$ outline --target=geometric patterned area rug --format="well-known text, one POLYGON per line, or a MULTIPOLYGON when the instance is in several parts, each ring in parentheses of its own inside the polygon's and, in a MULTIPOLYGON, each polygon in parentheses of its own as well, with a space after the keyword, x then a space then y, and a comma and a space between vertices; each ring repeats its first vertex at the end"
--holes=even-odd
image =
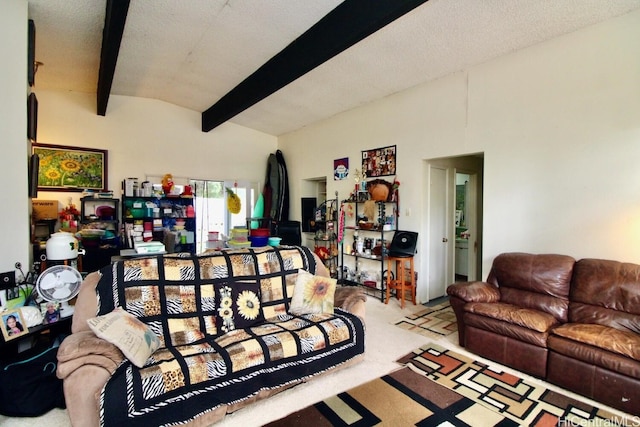
POLYGON ((269 427, 280 427, 387 426, 391 427, 406 426, 518 426, 519 424, 498 413, 487 408, 405 367, 317 403, 264 426, 269 427))
MULTIPOLYGON (((519 425, 542 426, 582 426, 629 425, 629 419, 622 418, 607 411, 577 400, 506 372, 497 364, 488 365, 474 360, 435 344, 430 343, 397 360, 401 364, 451 390, 500 414, 519 425)), ((478 419, 474 419, 473 425, 477 425, 478 419)))
POLYGON ((435 339, 440 337, 449 335, 457 331, 456 317, 448 301, 443 302, 443 303, 426 308, 410 315, 406 316, 398 320, 391 323, 403 329, 411 331, 427 337, 435 339))
POLYGON ((630 418, 620 418, 606 411, 536 385, 500 370, 472 360, 432 343, 423 346, 397 361, 407 365, 389 374, 338 394, 266 425, 268 427, 395 426, 518 426, 522 425, 541 426, 610 426, 637 425, 630 423, 630 418))

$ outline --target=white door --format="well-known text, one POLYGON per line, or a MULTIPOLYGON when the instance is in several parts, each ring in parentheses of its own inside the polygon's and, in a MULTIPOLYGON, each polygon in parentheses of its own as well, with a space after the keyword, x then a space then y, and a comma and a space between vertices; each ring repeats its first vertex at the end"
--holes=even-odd
POLYGON ((448 261, 450 258, 448 254, 452 244, 449 231, 451 227, 447 214, 448 198, 448 172, 446 168, 431 164, 429 164, 429 186, 428 209, 429 218, 428 237, 428 268, 429 272, 428 283, 428 299, 431 300, 445 295, 447 285, 451 283, 448 261))

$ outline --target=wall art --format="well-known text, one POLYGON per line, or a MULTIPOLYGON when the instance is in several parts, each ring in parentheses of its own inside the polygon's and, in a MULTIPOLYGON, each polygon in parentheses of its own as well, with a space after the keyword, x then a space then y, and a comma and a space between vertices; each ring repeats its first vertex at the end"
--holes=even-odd
POLYGON ((349 170, 349 158, 343 158, 334 160, 334 180, 344 180, 348 176, 349 170))
POLYGON ((107 190, 107 150, 74 147, 58 145, 42 144, 33 144, 33 153, 39 157, 38 190, 45 191, 80 191, 84 189, 107 190))
POLYGON ((362 151, 362 169, 368 178, 373 177, 396 175, 396 145, 362 151))

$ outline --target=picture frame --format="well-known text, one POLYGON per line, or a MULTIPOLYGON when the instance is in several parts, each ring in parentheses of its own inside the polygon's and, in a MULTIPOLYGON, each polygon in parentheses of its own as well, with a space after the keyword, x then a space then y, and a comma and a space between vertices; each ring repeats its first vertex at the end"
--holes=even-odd
POLYGON ((51 324, 56 322, 61 319, 61 311, 60 313, 61 307, 60 302, 56 301, 48 301, 40 303, 40 307, 43 318, 43 324, 51 324))
POLYGON ((13 287, 6 289, 6 297, 7 301, 8 301, 20 298, 20 288, 16 286, 17 287, 13 287))
POLYGON ((362 151, 362 169, 367 178, 375 177, 396 175, 396 145, 383 147, 362 151))
POLYGON ((25 320, 20 309, 10 310, 1 313, 2 321, 0 324, 0 328, 2 332, 5 342, 19 337, 29 333, 25 320))
POLYGON ((349 159, 347 156, 346 158, 336 159, 334 161, 334 180, 342 180, 346 179, 349 173, 349 159))
POLYGON ((108 159, 107 150, 38 143, 32 143, 32 153, 39 157, 38 183, 37 191, 71 191, 80 192, 86 189, 101 191, 106 191, 108 186, 107 175, 108 159))

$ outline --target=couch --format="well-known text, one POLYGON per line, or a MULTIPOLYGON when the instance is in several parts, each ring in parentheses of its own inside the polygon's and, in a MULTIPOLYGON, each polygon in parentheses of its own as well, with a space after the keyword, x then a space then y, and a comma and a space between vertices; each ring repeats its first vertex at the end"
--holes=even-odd
POLYGON ((455 283, 446 288, 457 319, 459 344, 471 352, 524 372, 631 414, 640 415, 640 265, 600 259, 582 259, 577 261, 567 255, 545 254, 504 253, 495 258, 486 281, 455 283))
POLYGON ((74 426, 210 425, 231 412, 317 376, 362 361, 364 352, 364 295, 360 289, 336 287, 322 263, 308 248, 296 246, 274 248, 226 250, 202 255, 176 254, 118 261, 86 277, 79 293, 72 322, 72 334, 63 341, 58 352, 58 377, 62 379, 69 417, 74 426))

